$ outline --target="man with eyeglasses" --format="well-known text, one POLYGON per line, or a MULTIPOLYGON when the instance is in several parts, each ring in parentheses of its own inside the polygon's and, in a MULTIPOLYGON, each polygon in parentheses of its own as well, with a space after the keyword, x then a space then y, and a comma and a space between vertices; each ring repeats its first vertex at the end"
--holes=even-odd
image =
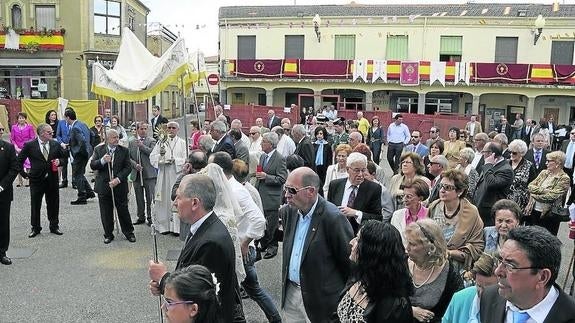
POLYGON ((404 152, 414 152, 421 156, 422 158, 428 155, 429 151, 429 148, 421 143, 421 132, 417 130, 416 130, 412 132, 411 139, 411 143, 404 148, 404 152))
POLYGON ((7 265, 13 264, 11 260, 6 254, 9 247, 10 237, 10 219, 11 203, 13 199, 13 182, 22 168, 22 164, 17 162, 16 150, 13 144, 3 140, 1 138, 4 132, 4 126, 0 123, 0 263, 7 265))
POLYGON ((259 253, 263 252, 263 258, 268 259, 276 256, 278 249, 278 241, 276 238, 275 233, 278 228, 279 224, 278 210, 282 201, 281 195, 282 187, 286 180, 288 172, 287 171, 285 159, 276 149, 279 140, 276 132, 269 132, 264 134, 261 143, 263 153, 260 158, 255 175, 257 181, 255 186, 260 194, 262 200, 265 218, 267 222, 267 226, 263 237, 256 242, 259 244, 259 253))
POLYGON ((573 171, 575 152, 575 129, 570 131, 569 139, 564 140, 562 143, 561 149, 566 155, 566 159, 564 165, 564 171, 570 178, 572 182, 573 178, 573 171))
POLYGON ((281 309, 284 322, 328 322, 335 311, 340 298, 340 292, 344 287, 350 272, 350 248, 349 243, 353 237, 352 227, 340 212, 336 206, 319 196, 320 181, 319 177, 312 169, 305 167, 299 167, 290 173, 285 184, 285 197, 288 204, 280 209, 280 214, 284 222, 284 237, 283 248, 281 309))
POLYGON ((439 141, 443 143, 445 141, 441 138, 440 137, 440 130, 437 126, 433 126, 429 131, 429 139, 427 139, 425 145, 429 148, 431 147, 432 143, 436 142, 434 141, 439 141))
POLYGON ((481 322, 528 323, 534 322, 555 323, 563 323, 572 322, 575 317, 575 301, 560 288, 556 283, 561 263, 561 241, 546 230, 537 226, 520 226, 511 230, 501 249, 499 257, 499 264, 495 270, 498 281, 497 285, 487 287, 481 295, 480 304, 480 314, 481 322))
POLYGON ((62 235, 59 226, 59 185, 58 166, 67 162, 67 155, 62 149, 60 145, 57 141, 52 139, 53 131, 50 125, 44 123, 37 126, 37 132, 38 136, 36 140, 32 140, 24 144, 23 148, 18 156, 18 163, 21 165, 26 159, 30 160, 31 167, 28 173, 22 171, 21 175, 30 180, 31 229, 28 237, 32 238, 38 235, 42 231, 41 222, 41 216, 42 199, 45 195, 47 216, 48 216, 50 232, 56 235, 62 235))
POLYGON ((261 128, 257 126, 252 126, 250 129, 249 136, 250 142, 249 151, 252 152, 260 152, 262 151, 261 146, 261 128))
POLYGON ((512 183, 514 174, 510 164, 503 158, 501 145, 494 142, 490 142, 485 145, 482 151, 485 159, 485 165, 482 167, 482 171, 477 184, 477 188, 474 195, 474 203, 478 210, 485 226, 494 226, 494 219, 491 213, 491 207, 497 201, 506 198, 509 188, 512 183))
POLYGON ((348 177, 330 181, 327 200, 339 207, 340 211, 349 221, 354 231, 356 235, 362 221, 373 220, 382 220, 381 197, 382 187, 378 184, 365 179, 364 174, 367 167, 367 156, 353 151, 347 158, 347 169, 348 177))
POLYGON ((182 172, 187 156, 187 146, 186 141, 178 136, 179 126, 177 122, 172 121, 167 123, 168 138, 164 141, 159 140, 154 147, 150 155, 150 161, 153 167, 158 169, 157 179, 154 198, 154 211, 156 216, 153 220, 157 231, 164 234, 171 233, 178 237, 180 233, 180 222, 178 217, 172 211, 172 204, 170 198, 172 188, 177 179, 178 175, 182 172))

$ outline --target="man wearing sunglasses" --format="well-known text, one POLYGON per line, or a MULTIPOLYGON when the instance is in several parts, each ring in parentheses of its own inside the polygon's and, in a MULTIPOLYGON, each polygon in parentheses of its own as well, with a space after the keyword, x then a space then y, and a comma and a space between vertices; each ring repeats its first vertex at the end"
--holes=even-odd
POLYGON ((572 322, 575 317, 575 301, 569 296, 555 283, 561 263, 561 241, 543 228, 536 226, 519 226, 510 231, 507 239, 500 250, 499 263, 495 270, 498 281, 497 285, 487 287, 481 295, 480 306, 480 314, 481 322, 528 322, 563 323, 572 322))
POLYGON ((280 213, 284 222, 284 238, 283 247, 281 307, 284 322, 328 322, 337 307, 341 292, 349 275, 350 267, 349 255, 350 251, 349 241, 353 238, 353 232, 351 226, 335 205, 327 201, 318 194, 320 183, 319 177, 312 169, 305 167, 299 167, 290 173, 284 187, 286 200, 288 205, 281 208, 280 213))
POLYGON ((12 262, 10 258, 6 256, 10 240, 10 218, 11 202, 13 199, 13 183, 19 171, 21 170, 22 164, 18 164, 14 145, 1 139, 4 132, 4 126, 0 123, 0 263, 6 265, 10 265, 12 262))

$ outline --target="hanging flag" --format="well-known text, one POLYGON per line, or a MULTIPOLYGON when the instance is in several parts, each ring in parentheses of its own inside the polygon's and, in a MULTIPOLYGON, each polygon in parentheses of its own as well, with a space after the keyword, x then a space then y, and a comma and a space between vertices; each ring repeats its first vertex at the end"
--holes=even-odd
POLYGON ((14 29, 9 29, 6 35, 6 38, 4 48, 7 49, 11 49, 18 50, 20 45, 20 35, 13 30, 14 29))
POLYGON ((363 79, 366 83, 367 81, 367 64, 366 60, 359 59, 355 59, 354 62, 353 76, 352 81, 355 81, 354 82, 359 78, 363 79))
POLYGON ((433 61, 435 62, 431 62, 430 78, 429 80, 431 86, 435 81, 439 81, 445 88, 446 65, 446 62, 441 62, 433 61))
POLYGON ((387 83, 387 61, 385 60, 373 60, 373 66, 372 83, 373 83, 379 79, 381 79, 385 82, 387 83))
POLYGON ((419 85, 419 62, 401 62, 400 85, 405 86, 415 86, 419 85))

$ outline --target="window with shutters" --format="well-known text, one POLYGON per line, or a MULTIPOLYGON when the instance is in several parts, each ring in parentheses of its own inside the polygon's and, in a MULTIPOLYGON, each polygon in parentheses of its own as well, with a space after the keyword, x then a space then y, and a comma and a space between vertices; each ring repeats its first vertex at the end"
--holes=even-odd
POLYGON ((574 54, 574 47, 575 41, 552 41, 551 55, 551 59, 550 64, 570 65, 574 64, 573 58, 574 54))
POLYGON ((121 3, 116 1, 106 0, 94 0, 94 32, 98 34, 116 35, 120 35, 121 31, 121 3))
POLYGON ((494 63, 516 63, 517 59, 518 37, 496 37, 495 56, 494 63))
POLYGON ((256 57, 256 36, 238 36, 237 59, 255 59, 256 57))
POLYGON ((408 36, 402 35, 387 35, 386 52, 386 60, 408 60, 408 36))
POLYGON ((55 19, 56 21, 55 6, 53 5, 35 5, 35 11, 36 29, 40 30, 45 28, 46 29, 54 29, 56 24, 55 19))
POLYGON ((335 35, 335 45, 334 60, 351 60, 355 59, 355 35, 335 35))
POLYGON ((446 62, 460 62, 462 57, 462 36, 440 36, 440 44, 439 61, 446 62))
POLYGON ((304 59, 304 43, 305 39, 304 35, 285 35, 285 59, 304 59))

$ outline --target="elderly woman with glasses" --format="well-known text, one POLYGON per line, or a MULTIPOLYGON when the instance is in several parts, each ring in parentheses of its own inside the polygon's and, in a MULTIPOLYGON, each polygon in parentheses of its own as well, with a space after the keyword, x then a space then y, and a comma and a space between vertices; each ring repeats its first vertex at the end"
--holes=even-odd
POLYGON ((461 170, 468 176, 469 184, 467 195, 466 197, 470 200, 472 200, 474 194, 476 189, 479 178, 479 174, 472 165, 472 163, 475 157, 475 152, 470 148, 466 147, 459 152, 458 164, 455 168, 461 170))
POLYGON ((221 315, 221 308, 218 300, 219 284, 215 276, 206 267, 199 265, 191 265, 175 272, 168 276, 166 280, 164 294, 162 297, 162 308, 168 322, 173 323, 214 322, 223 322, 221 315))
POLYGON ((510 230, 518 226, 522 215, 522 210, 516 202, 506 199, 497 201, 493 206, 492 210, 495 226, 484 227, 484 233, 485 245, 484 252, 498 252, 503 244, 507 239, 508 234, 510 230))
POLYGON ((497 283, 497 277, 494 272, 498 265, 498 261, 495 256, 484 252, 475 263, 470 273, 476 284, 459 291, 454 294, 442 320, 442 323, 458 323, 462 322, 471 323, 480 323, 479 310, 479 301, 484 289, 497 283))
POLYGON ((547 161, 547 169, 543 170, 528 186, 530 197, 526 210, 526 215, 530 214, 525 223, 542 226, 556 236, 560 225, 560 218, 552 213, 553 206, 562 207, 564 203, 565 197, 570 185, 570 180, 568 175, 563 171, 563 167, 565 160, 565 154, 561 151, 554 151, 546 155, 547 161))
POLYGON ((431 162, 432 158, 438 155, 442 155, 444 150, 444 144, 443 140, 439 138, 438 140, 435 140, 430 143, 429 148, 430 146, 429 153, 429 154, 423 157, 423 161, 425 168, 426 172, 426 176, 430 181, 434 179, 436 177, 430 173, 429 172, 429 167, 428 167, 431 162))
POLYGON ((412 307, 414 322, 440 322, 454 293, 463 288, 463 282, 456 268, 449 261, 447 255, 447 244, 441 229, 436 222, 430 219, 422 219, 407 226, 405 234, 407 241, 406 249, 409 257, 408 265, 415 289, 414 295, 410 297, 412 307))
POLYGON ((536 169, 533 163, 524 157, 528 150, 526 143, 520 139, 515 139, 509 144, 508 149, 510 153, 510 158, 509 163, 511 164, 514 174, 512 183, 507 194, 507 199, 511 200, 517 203, 522 210, 527 206, 529 198, 528 188, 528 184, 536 178, 536 169))
POLYGON ((336 163, 327 167, 324 185, 323 186, 323 190, 324 196, 328 196, 329 184, 331 181, 336 179, 345 178, 348 176, 347 169, 347 158, 352 151, 352 147, 347 144, 339 144, 335 150, 335 157, 336 163))
POLYGON ((447 170, 442 173, 440 185, 439 199, 430 204, 429 209, 429 217, 435 220, 439 225, 447 242, 448 253, 451 261, 456 267, 458 271, 469 270, 474 262, 479 256, 483 250, 484 246, 483 233, 483 222, 480 217, 477 208, 465 198, 467 190, 469 186, 467 177, 461 170, 447 170))
POLYGON ((401 168, 399 173, 394 175, 390 180, 389 185, 389 190, 394 203, 394 210, 398 210, 404 208, 403 196, 404 194, 403 187, 406 183, 415 179, 420 179, 430 186, 430 181, 425 176, 424 166, 421 158, 417 153, 411 152, 401 154, 400 161, 401 168))
POLYGON ((343 295, 337 307, 338 322, 409 323, 413 322, 412 310, 409 298, 413 293, 413 286, 404 249, 399 232, 390 224, 379 221, 370 220, 363 225, 356 237, 350 241, 351 248, 350 259, 355 265, 344 290, 343 295))
POLYGON ((394 212, 391 219, 391 224, 398 229, 405 246, 406 242, 404 231, 407 225, 422 219, 427 218, 428 209, 421 203, 426 200, 429 196, 430 191, 427 183, 420 179, 415 179, 404 184, 403 193, 404 191, 403 199, 405 207, 394 212))

